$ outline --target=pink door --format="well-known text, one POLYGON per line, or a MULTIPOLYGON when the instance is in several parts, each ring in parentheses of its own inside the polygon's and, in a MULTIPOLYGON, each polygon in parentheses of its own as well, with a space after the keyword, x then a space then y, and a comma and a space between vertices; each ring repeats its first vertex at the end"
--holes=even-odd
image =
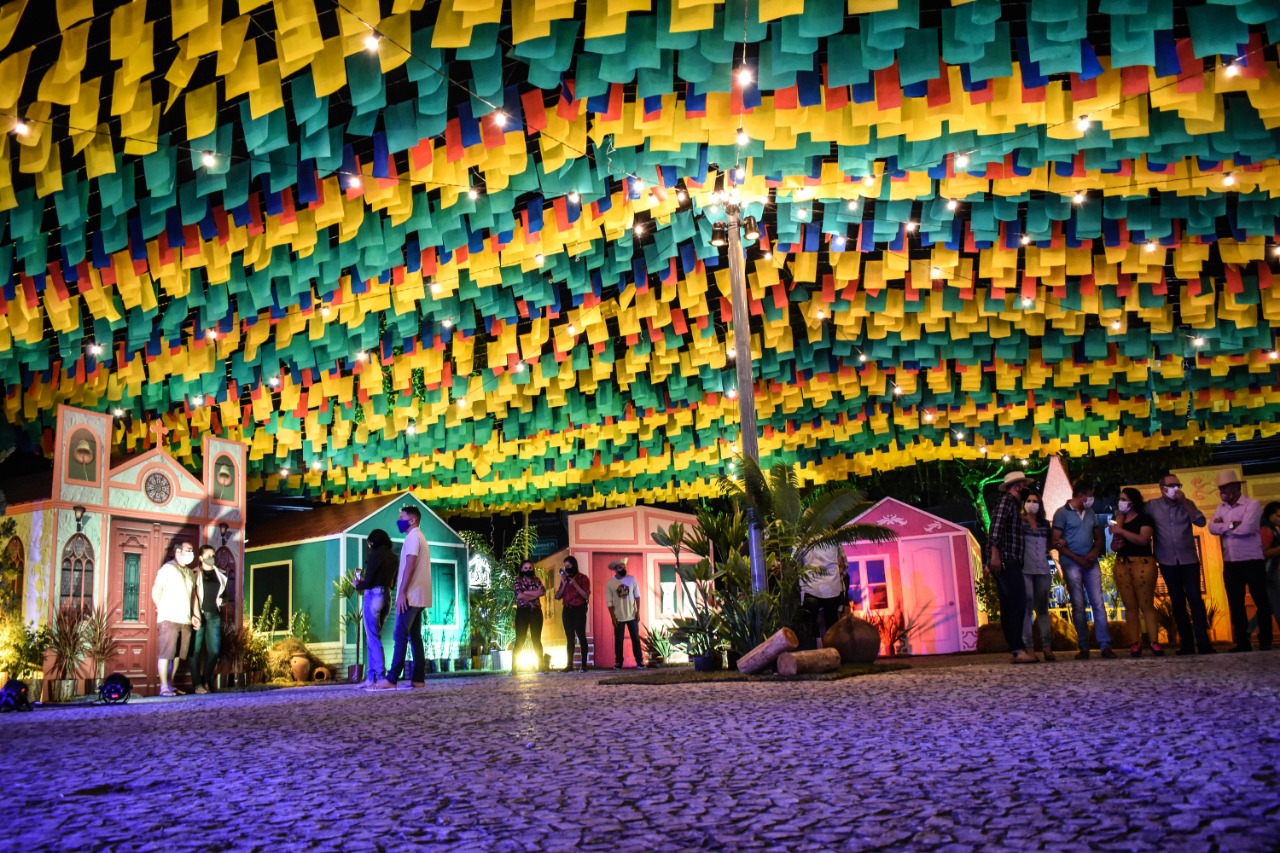
POLYGON ((900 546, 903 611, 909 617, 918 616, 927 626, 910 641, 913 654, 943 654, 956 652, 961 650, 950 536, 938 536, 929 538, 901 542, 900 546))
MULTIPOLYGON (((603 668, 612 667, 616 660, 613 622, 607 607, 605 588, 614 575, 607 567, 616 559, 625 559, 628 565, 628 575, 636 579, 641 601, 645 600, 643 557, 639 552, 596 552, 592 554, 590 566, 592 590, 591 623, 594 665, 603 668)), ((630 634, 624 636, 623 663, 628 666, 635 664, 630 649, 630 634)))

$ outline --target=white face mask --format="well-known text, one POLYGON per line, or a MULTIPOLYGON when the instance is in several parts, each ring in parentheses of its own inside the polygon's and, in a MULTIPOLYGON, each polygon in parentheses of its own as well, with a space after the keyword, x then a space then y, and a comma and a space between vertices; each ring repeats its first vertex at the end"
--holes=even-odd
POLYGON ((177 561, 180 565, 185 566, 189 565, 193 562, 194 556, 191 552, 177 552, 176 557, 177 561))
POLYGON ((1032 501, 1028 501, 1024 506, 1025 510, 1029 513, 1034 515, 1034 514, 1038 513, 1040 506, 1039 502, 1032 501))
POLYGON ((1180 492, 1180 487, 1170 486, 1163 489, 1164 494, 1168 499, 1173 500, 1177 498, 1180 492))
POLYGON ((1083 508, 1087 509, 1091 508, 1094 503, 1094 497, 1088 497, 1083 500, 1082 505, 1083 508))
POLYGON ((1131 507, 1131 502, 1127 500, 1120 500, 1117 505, 1118 510, 1121 512, 1128 512, 1131 507))

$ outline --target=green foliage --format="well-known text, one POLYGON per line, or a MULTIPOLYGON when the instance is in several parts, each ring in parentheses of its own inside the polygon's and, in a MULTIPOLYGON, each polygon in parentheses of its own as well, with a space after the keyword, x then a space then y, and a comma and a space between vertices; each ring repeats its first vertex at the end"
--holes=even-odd
POLYGON ((975 579, 975 590, 979 609, 987 614, 988 623, 998 623, 1000 619, 1000 607, 997 586, 994 578, 984 571, 979 573, 975 579))
POLYGON ((84 620, 85 639, 89 655, 93 658, 99 678, 104 675, 107 663, 120 652, 122 646, 110 624, 109 615, 104 607, 100 606, 86 612, 84 620))
POLYGON ((333 582, 333 599, 340 603, 345 602, 345 607, 340 607, 339 626, 344 637, 349 633, 352 626, 354 626, 356 662, 361 661, 364 636, 363 623, 363 595, 355 588, 356 576, 355 568, 350 570, 333 582))
POLYGON ((280 611, 273 603, 272 597, 268 596, 264 602, 262 612, 255 621, 248 626, 245 639, 242 663, 245 672, 265 672, 268 665, 268 656, 273 640, 273 636, 281 627, 280 611))
POLYGON ((17 578, 23 567, 10 559, 6 545, 16 533, 16 522, 11 518, 0 517, 0 616, 11 616, 18 618, 21 614, 21 591, 15 589, 17 578))
POLYGON ((309 611, 296 611, 291 614, 288 630, 289 635, 297 639, 305 644, 310 642, 313 638, 311 617, 309 611))
POLYGON ((670 632, 665 627, 659 626, 653 629, 642 625, 642 642, 645 658, 651 662, 657 659, 665 660, 671 656, 672 644, 670 632))
POLYGON ((490 566, 489 586, 472 591, 468 615, 471 624, 470 645, 474 648, 486 649, 495 643, 501 649, 507 649, 514 641, 514 616, 515 598, 513 585, 521 563, 536 551, 540 541, 536 529, 527 526, 517 531, 511 542, 501 556, 497 555, 492 544, 475 531, 464 531, 459 534, 472 553, 480 555, 490 566))
POLYGON ((681 553, 688 545, 688 534, 682 522, 674 522, 667 528, 660 528, 650 535, 654 542, 672 552, 675 562, 675 570, 686 592, 687 600, 691 602, 691 615, 678 617, 673 621, 670 637, 671 644, 682 648, 691 657, 709 654, 721 645, 723 625, 719 611, 721 602, 716 590, 716 582, 724 575, 710 559, 702 557, 691 567, 681 561, 681 553))
POLYGON ((34 623, 24 623, 14 615, 0 616, 0 671, 25 679, 42 676, 45 656, 53 639, 47 624, 38 626, 34 623))

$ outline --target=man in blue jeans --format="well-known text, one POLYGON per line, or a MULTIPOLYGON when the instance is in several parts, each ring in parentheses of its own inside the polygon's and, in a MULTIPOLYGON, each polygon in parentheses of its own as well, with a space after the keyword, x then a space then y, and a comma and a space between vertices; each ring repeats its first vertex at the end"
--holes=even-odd
POLYGON ((1101 582, 1101 571, 1098 559, 1104 548, 1104 536, 1093 509, 1093 486, 1078 479, 1072 486, 1072 498, 1054 514, 1053 532, 1069 594, 1073 622, 1077 633, 1079 651, 1075 658, 1082 660, 1089 659, 1090 653, 1087 607, 1092 609, 1096 638, 1103 658, 1116 658, 1111 646, 1101 582))
POLYGON ((394 647, 391 665, 386 675, 375 683, 374 690, 394 689, 403 672, 407 648, 411 645, 414 659, 411 680, 411 687, 425 687, 425 658, 421 631, 423 611, 431 606, 432 593, 429 546, 425 536, 420 529, 421 513, 417 506, 403 507, 396 526, 405 536, 401 551, 400 566, 396 585, 395 608, 396 615, 393 636, 394 647))
POLYGON ((1160 480, 1161 497, 1147 502, 1146 510, 1154 522, 1154 553, 1167 589, 1180 645, 1177 655, 1210 654, 1217 653, 1209 638, 1206 608, 1201 593, 1201 566, 1192 528, 1206 526, 1206 518, 1193 501, 1184 494, 1178 475, 1169 472, 1160 480))

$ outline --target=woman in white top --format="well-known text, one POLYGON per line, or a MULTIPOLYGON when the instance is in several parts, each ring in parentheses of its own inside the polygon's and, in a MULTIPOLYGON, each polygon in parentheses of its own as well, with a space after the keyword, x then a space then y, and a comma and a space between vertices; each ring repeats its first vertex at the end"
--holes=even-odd
POLYGON ((1023 638, 1027 651, 1033 650, 1033 610, 1035 624, 1039 631, 1045 661, 1055 660, 1051 645, 1051 623, 1049 611, 1049 597, 1051 582, 1051 568, 1049 562, 1050 538, 1051 527, 1042 504, 1041 496, 1033 492, 1024 497, 1023 514, 1026 525, 1023 571, 1028 606, 1024 617, 1023 638))
POLYGON ((848 587, 847 560, 842 545, 833 544, 812 550, 804 557, 805 571, 800 583, 802 606, 809 617, 809 627, 813 634, 812 638, 805 637, 801 640, 805 647, 813 648, 840 616, 842 611, 848 609, 848 587))

